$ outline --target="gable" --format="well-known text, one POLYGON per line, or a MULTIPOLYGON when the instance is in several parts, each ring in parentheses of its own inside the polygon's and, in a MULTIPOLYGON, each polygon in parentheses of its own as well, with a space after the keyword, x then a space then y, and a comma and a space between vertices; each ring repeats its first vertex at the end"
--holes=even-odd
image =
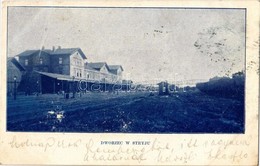
POLYGON ((109 68, 108 70, 107 65, 103 65, 103 67, 101 67, 100 72, 104 73, 108 73, 109 72, 109 68))
POLYGON ((78 56, 79 59, 79 55, 81 59, 87 59, 85 55, 80 48, 75 48, 74 50, 69 53, 69 55, 74 55, 78 56))
POLYGON ((75 52, 72 54, 71 53, 71 57, 83 60, 83 58, 80 53, 80 52, 77 51, 75 52))
POLYGON ((84 60, 78 51, 76 51, 76 52, 69 56, 70 60, 70 64, 75 66, 84 67, 84 60))
POLYGON ((89 66, 89 67, 99 71, 104 70, 102 71, 106 70, 104 71, 109 71, 108 64, 107 66, 106 62, 97 62, 93 63, 88 63, 87 66, 89 66))
POLYGON ((119 73, 123 71, 122 67, 119 67, 117 70, 118 74, 119 73))
POLYGON ((109 70, 113 71, 117 71, 115 72, 119 71, 123 71, 123 69, 121 65, 109 65, 108 68, 109 66, 109 70))

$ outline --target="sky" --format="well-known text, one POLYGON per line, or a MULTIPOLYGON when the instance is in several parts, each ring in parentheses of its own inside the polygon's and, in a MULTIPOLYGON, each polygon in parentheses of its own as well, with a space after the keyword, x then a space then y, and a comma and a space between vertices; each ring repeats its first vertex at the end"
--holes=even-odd
POLYGON ((133 80, 134 82, 175 81, 185 81, 190 80, 194 82, 200 82, 200 80, 207 80, 216 76, 230 76, 231 74, 244 69, 245 57, 245 10, 223 9, 191 9, 157 8, 63 8, 9 7, 8 12, 8 56, 12 57, 26 50, 35 49, 39 49, 43 46, 47 49, 51 49, 53 46, 65 48, 80 47, 87 57, 88 62, 106 62, 110 65, 122 65, 124 69, 124 78, 133 80))

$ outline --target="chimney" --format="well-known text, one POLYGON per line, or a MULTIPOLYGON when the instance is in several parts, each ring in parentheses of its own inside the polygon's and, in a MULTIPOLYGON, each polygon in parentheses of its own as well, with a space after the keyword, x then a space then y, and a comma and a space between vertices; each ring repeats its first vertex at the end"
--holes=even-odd
POLYGON ((55 50, 55 46, 53 46, 52 49, 53 53, 55 50))
POLYGON ((58 46, 58 49, 61 49, 61 46, 58 46))

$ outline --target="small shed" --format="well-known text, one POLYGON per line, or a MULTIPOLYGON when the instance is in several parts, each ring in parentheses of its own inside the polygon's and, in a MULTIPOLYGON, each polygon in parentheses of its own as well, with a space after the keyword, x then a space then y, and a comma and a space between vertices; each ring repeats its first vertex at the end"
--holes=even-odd
POLYGON ((169 95, 169 85, 167 81, 163 81, 163 82, 158 83, 159 87, 159 95, 169 95))

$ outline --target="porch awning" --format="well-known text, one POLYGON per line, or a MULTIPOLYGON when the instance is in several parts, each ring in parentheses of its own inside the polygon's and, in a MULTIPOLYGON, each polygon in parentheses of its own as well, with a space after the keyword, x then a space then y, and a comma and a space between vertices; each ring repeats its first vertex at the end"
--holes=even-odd
POLYGON ((61 75, 63 74, 50 73, 44 72, 34 71, 42 75, 44 75, 58 80, 73 81, 78 81, 81 79, 74 78, 74 80, 71 76, 67 75, 61 75))
MULTIPOLYGON (((70 81, 85 81, 89 83, 105 84, 109 84, 113 85, 118 83, 112 82, 107 82, 103 81, 93 80, 88 79, 88 80, 76 78, 73 79, 71 76, 67 75, 58 74, 54 73, 43 72, 37 71, 33 71, 40 74, 46 76, 59 80, 70 81)), ((123 85, 125 84, 120 84, 123 85)))

